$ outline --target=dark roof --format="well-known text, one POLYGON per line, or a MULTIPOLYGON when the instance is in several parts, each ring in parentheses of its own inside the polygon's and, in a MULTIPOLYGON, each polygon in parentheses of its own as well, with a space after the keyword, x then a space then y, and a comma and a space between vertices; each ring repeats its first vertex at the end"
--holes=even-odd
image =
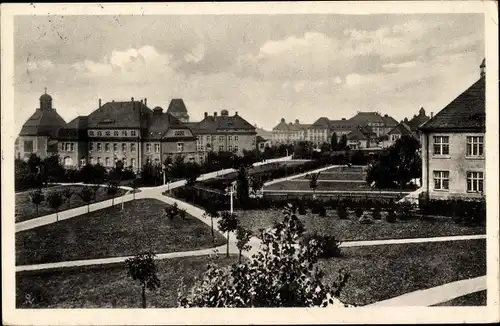
POLYGON ((286 123, 284 119, 281 119, 280 123, 273 128, 272 130, 275 131, 286 131, 290 130, 289 124, 286 123))
POLYGON ((66 124, 63 118, 57 113, 55 109, 36 109, 32 116, 24 123, 22 127, 19 136, 47 136, 56 137, 58 129, 66 124))
POLYGON ((419 127, 425 123, 430 119, 425 113, 425 111, 422 111, 423 109, 420 110, 419 115, 417 115, 410 120, 407 124, 409 126, 410 130, 414 132, 418 130, 419 127))
POLYGON ((346 138, 349 140, 366 140, 369 138, 358 128, 353 128, 349 133, 346 138))
POLYGON ((409 126, 405 123, 399 123, 398 125, 394 127, 391 131, 388 132, 389 135, 393 134, 408 135, 413 135, 413 134, 409 126))
POLYGON ((58 132, 57 139, 63 140, 68 139, 66 140, 73 139, 77 140, 80 139, 85 139, 87 136, 87 130, 88 116, 78 116, 60 128, 59 128, 58 132))
POLYGON ((152 111, 144 104, 138 101, 127 101, 125 102, 108 102, 93 112, 88 117, 88 128, 134 128, 134 129, 147 127, 149 119, 152 115, 152 111))
POLYGON ((358 112, 357 114, 350 119, 348 120, 354 123, 361 124, 366 124, 372 122, 383 122, 382 116, 377 112, 358 112))
POLYGON ((392 117, 387 115, 384 115, 382 118, 382 119, 386 126, 396 126, 398 123, 399 122, 392 117))
POLYGON ((249 132, 256 134, 255 127, 253 126, 239 115, 234 115, 232 116, 208 116, 198 123, 192 128, 196 133, 215 133, 227 130, 234 130, 236 129, 240 131, 249 132))
POLYGON ((311 124, 309 128, 314 129, 328 129, 330 126, 330 121, 328 118, 324 117, 320 117, 320 118, 316 120, 313 124, 311 124))
POLYGON ((256 138, 256 143, 266 142, 268 139, 266 139, 259 135, 257 135, 256 138))
POLYGON ((446 130, 467 131, 471 130, 476 131, 485 131, 485 78, 482 77, 445 107, 431 119, 419 128, 426 131, 439 130, 446 130))
POLYGON ((41 100, 39 101, 48 101, 46 102, 52 101, 52 97, 49 94, 45 93, 41 95, 39 99, 41 100))
POLYGON ((186 113, 187 115, 187 109, 183 100, 184 99, 177 98, 179 99, 172 99, 168 107, 167 112, 168 113, 186 113))
POLYGON ((329 122, 329 126, 330 128, 335 130, 342 129, 349 129, 354 127, 354 124, 348 120, 330 120, 329 122))
MULTIPOLYGON (((181 130, 184 129, 189 129, 187 125, 182 123, 175 117, 169 113, 158 113, 154 114, 147 132, 144 136, 144 140, 158 140, 164 138, 165 134, 169 129, 173 128, 181 130)), ((180 137, 185 139, 186 137, 180 137)), ((189 138, 195 138, 193 137, 187 137, 189 138)))

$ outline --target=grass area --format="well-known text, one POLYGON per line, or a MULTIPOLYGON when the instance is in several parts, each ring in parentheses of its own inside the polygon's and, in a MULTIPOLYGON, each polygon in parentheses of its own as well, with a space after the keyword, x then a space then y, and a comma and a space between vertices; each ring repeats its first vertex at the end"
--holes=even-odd
MULTIPOLYGON (((30 201, 29 192, 24 192, 22 193, 16 194, 15 204, 16 216, 16 223, 19 222, 31 219, 36 218, 36 206, 30 201)), ((61 211, 82 206, 87 204, 78 195, 84 186, 76 185, 74 186, 55 186, 43 191, 45 198, 53 191, 61 191, 66 188, 71 188, 74 193, 69 201, 65 201, 58 210, 61 211)), ((55 213, 55 210, 49 207, 48 203, 45 200, 39 207, 39 216, 42 216, 55 213)), ((113 197, 107 193, 106 187, 100 187, 96 196, 96 202, 107 200, 113 197)), ((119 188, 115 198, 121 196, 127 191, 119 188)))
MULTIPOLYGON (((113 266, 91 266, 83 268, 51 270, 35 272, 17 273, 16 278, 16 308, 141 308, 141 287, 128 276, 125 264, 117 264, 113 266), (28 294, 35 298, 32 306, 25 303, 25 297, 28 294)), ((170 259, 157 261, 157 275, 160 280, 160 288, 154 292, 147 291, 147 302, 149 308, 163 308, 176 307, 178 298, 178 287, 183 284, 190 288, 199 277, 206 271, 210 256, 199 256, 170 259)), ((237 255, 227 258, 221 254, 218 265, 225 266, 237 262, 237 255)))
POLYGON ((480 291, 456 298, 446 302, 435 305, 433 306, 486 306, 487 304, 487 293, 485 289, 484 291, 480 291))
POLYGON ((341 293, 341 300, 349 304, 364 305, 395 297, 406 293, 437 286, 447 283, 464 279, 482 276, 486 274, 486 245, 485 240, 470 240, 435 243, 405 244, 346 248, 342 249, 343 257, 321 260, 319 266, 326 273, 324 282, 332 282, 337 276, 337 271, 341 268, 345 268, 350 275, 348 282, 341 293))
MULTIPOLYGON (((357 182, 355 183, 347 181, 343 182, 321 182, 319 179, 316 191, 328 190, 332 190, 355 191, 368 191, 372 190, 375 192, 379 190, 371 188, 367 183, 361 183, 357 182)), ((301 180, 297 179, 295 180, 285 181, 277 183, 264 187, 264 190, 303 190, 310 191, 309 180, 301 180)))
MULTIPOLYGON (((486 230, 484 226, 480 226, 470 227, 458 225, 449 219, 443 218, 437 218, 431 221, 416 219, 412 219, 405 221, 398 220, 394 223, 388 223, 384 218, 386 213, 382 211, 382 220, 377 220, 372 224, 360 224, 354 214, 350 211, 348 219, 343 220, 338 218, 336 211, 327 210, 327 217, 321 217, 308 211, 306 215, 297 215, 304 224, 306 232, 314 232, 332 234, 342 241, 367 240, 403 238, 411 238, 445 236, 475 234, 485 234, 486 230)), ((260 236, 259 228, 266 228, 272 226, 276 221, 280 221, 283 217, 281 210, 272 209, 270 210, 258 210, 238 211, 236 212, 242 226, 252 231, 255 236, 260 236)))
POLYGON ((151 199, 142 199, 125 203, 123 211, 117 206, 96 211, 73 218, 33 229, 16 233, 16 265, 22 265, 84 259, 101 258, 131 255, 147 249, 161 253, 196 250, 224 244, 226 239, 216 232, 215 243, 212 243, 210 227, 188 214, 185 219, 177 218, 170 220, 164 215, 164 209, 168 205, 159 200, 151 199))
MULTIPOLYGON (((361 181, 365 181, 365 175, 361 173, 329 173, 321 172, 319 177, 319 181, 324 180, 348 180, 361 181)), ((298 178, 293 180, 309 180, 306 176, 298 178)))

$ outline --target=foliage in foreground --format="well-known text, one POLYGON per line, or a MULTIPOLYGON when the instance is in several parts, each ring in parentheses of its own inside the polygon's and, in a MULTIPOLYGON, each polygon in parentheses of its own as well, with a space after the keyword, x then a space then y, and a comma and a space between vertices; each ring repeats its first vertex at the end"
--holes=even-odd
POLYGON ((330 285, 322 283, 323 273, 316 267, 321 251, 316 240, 312 238, 307 244, 299 245, 304 229, 302 223, 292 212, 291 205, 284 210, 284 219, 271 230, 263 230, 262 245, 258 253, 254 254, 250 260, 240 264, 234 264, 229 268, 219 268, 212 262, 201 280, 200 279, 187 294, 181 287, 179 306, 184 307, 307 307, 346 306, 339 301, 338 297, 348 278, 346 272, 340 269, 338 280, 330 285))

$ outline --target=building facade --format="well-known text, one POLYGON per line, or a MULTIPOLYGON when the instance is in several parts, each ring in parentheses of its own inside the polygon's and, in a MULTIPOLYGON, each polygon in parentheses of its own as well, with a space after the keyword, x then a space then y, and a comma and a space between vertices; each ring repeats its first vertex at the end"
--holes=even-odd
POLYGON ((462 198, 467 199, 484 198, 485 166, 485 149, 484 145, 485 127, 485 85, 484 68, 484 60, 481 66, 480 79, 456 98, 432 118, 420 127, 422 148, 422 160, 423 164, 422 171, 423 191, 426 191, 430 198, 439 199, 462 198))
POLYGON ((279 124, 275 126, 272 130, 272 144, 289 144, 294 143, 299 141, 303 141, 307 139, 307 131, 310 125, 305 124, 301 124, 297 118, 294 123, 291 122, 287 123, 283 117, 279 124))

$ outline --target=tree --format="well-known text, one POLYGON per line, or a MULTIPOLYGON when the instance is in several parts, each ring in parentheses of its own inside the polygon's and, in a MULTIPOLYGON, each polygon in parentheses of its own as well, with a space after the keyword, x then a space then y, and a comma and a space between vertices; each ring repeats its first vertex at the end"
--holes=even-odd
POLYGON ((238 171, 237 180, 237 197, 240 203, 240 205, 245 206, 249 199, 249 183, 247 173, 247 168, 241 166, 238 171))
POLYGON ((338 140, 336 132, 333 132, 331 138, 331 149, 332 151, 336 151, 338 148, 338 140))
POLYGON ((215 242, 214 228, 213 221, 214 218, 218 218, 219 216, 219 212, 218 212, 216 207, 217 207, 216 203, 212 202, 208 202, 206 206, 206 210, 204 214, 205 217, 209 217, 211 222, 211 230, 212 242, 215 242))
POLYGON ((119 189, 118 184, 115 180, 109 180, 107 186, 107 194, 112 196, 112 206, 114 206, 114 200, 117 193, 119 189))
POLYGON ((157 289, 160 285, 160 281, 157 276, 156 271, 156 267, 154 259, 155 254, 151 252, 144 252, 146 253, 141 253, 132 258, 126 259, 125 262, 128 268, 128 274, 134 281, 138 280, 141 286, 142 290, 141 294, 142 302, 142 308, 147 308, 146 297, 146 289, 153 291, 157 289))
POLYGON ((168 205, 168 206, 164 208, 165 214, 169 219, 169 220, 173 220, 176 216, 180 214, 181 210, 178 207, 177 203, 174 203, 174 205, 168 205))
POLYGON ((250 178, 250 183, 252 188, 255 194, 256 193, 264 186, 264 182, 260 176, 254 176, 250 178))
POLYGON ((64 187, 62 191, 62 196, 64 197, 65 201, 68 201, 68 209, 71 208, 70 201, 71 203, 71 197, 73 196, 74 192, 74 190, 70 187, 64 187))
POLYGON ((338 150, 346 150, 347 142, 347 137, 344 133, 341 137, 339 142, 338 143, 338 150))
POLYGON ((309 186, 313 191, 313 199, 315 196, 315 190, 317 189, 318 185, 318 181, 320 173, 320 172, 316 173, 312 173, 310 176, 309 186))
POLYGON ((221 213, 221 218, 219 221, 219 229, 223 232, 227 232, 227 257, 229 257, 229 238, 230 232, 234 231, 237 229, 239 222, 236 215, 227 211, 225 211, 221 213))
POLYGON ((247 251, 251 249, 251 246, 248 244, 251 238, 252 234, 252 232, 243 228, 244 227, 238 227, 236 231, 236 238, 237 240, 236 245, 239 251, 239 263, 241 263, 242 253, 242 251, 247 251))
POLYGON ((89 212, 89 207, 90 203, 94 197, 94 189, 88 186, 84 186, 78 195, 86 204, 87 202, 88 211, 86 212, 89 212))
POLYGON ((30 201, 35 205, 36 209, 36 215, 38 218, 39 214, 39 206, 44 200, 44 195, 41 189, 37 189, 33 191, 32 191, 29 193, 30 201))
POLYGON ((58 214, 60 206, 63 204, 63 197, 61 193, 56 191, 49 193, 49 195, 47 197, 47 201, 50 207, 56 211, 56 221, 58 221, 58 214))
POLYGON ((139 187, 139 180, 136 178, 132 180, 129 184, 129 185, 132 189, 133 193, 133 200, 135 200, 135 194, 137 190, 139 187))
POLYGON ((341 291, 347 281, 348 277, 344 270, 340 270, 337 279, 331 284, 324 284, 323 279, 323 273, 317 266, 319 256, 322 252, 314 238, 305 243, 300 243, 304 230, 302 223, 291 211, 291 205, 284 209, 284 218, 271 229, 263 232, 261 248, 258 253, 254 254, 251 261, 233 265, 229 267, 219 267, 211 263, 207 272, 203 274, 203 278, 194 285, 190 291, 186 292, 181 291, 179 303, 181 307, 305 307, 337 305, 346 306, 338 300, 341 291))
POLYGON ((61 163, 59 155, 51 155, 44 159, 43 162, 42 173, 44 174, 43 179, 47 181, 59 181, 65 174, 65 170, 62 164, 61 163))
POLYGON ((201 175, 201 169, 200 167, 197 163, 191 162, 187 163, 186 162, 185 168, 184 175, 186 179, 186 185, 189 187, 193 187, 196 182, 197 178, 201 175))

